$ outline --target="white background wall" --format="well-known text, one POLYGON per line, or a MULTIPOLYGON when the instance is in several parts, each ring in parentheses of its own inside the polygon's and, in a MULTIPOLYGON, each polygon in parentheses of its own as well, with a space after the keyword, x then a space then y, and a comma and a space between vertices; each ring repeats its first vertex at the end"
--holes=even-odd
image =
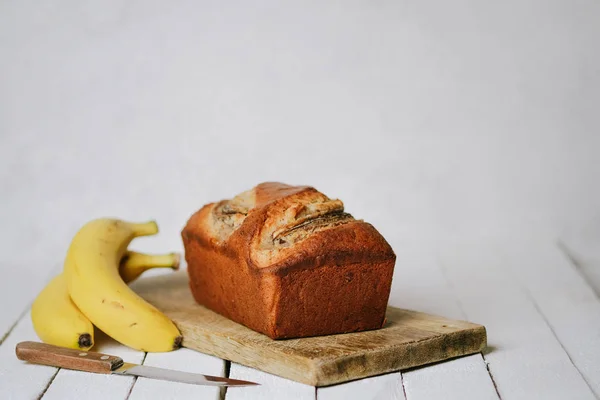
POLYGON ((600 138, 600 4, 597 0, 425 1, 242 1, 100 2, 63 0, 52 2, 24 1, 0 2, 0 247, 2 251, 3 299, 19 296, 19 283, 48 273, 61 259, 71 236, 89 218, 110 215, 131 219, 157 218, 162 230, 161 236, 136 245, 157 251, 181 248, 178 234, 187 217, 204 203, 228 197, 267 179, 315 186, 329 195, 343 199, 350 212, 375 224, 396 247, 408 241, 451 236, 539 236, 553 239, 565 231, 585 229, 600 220, 599 162, 600 138))

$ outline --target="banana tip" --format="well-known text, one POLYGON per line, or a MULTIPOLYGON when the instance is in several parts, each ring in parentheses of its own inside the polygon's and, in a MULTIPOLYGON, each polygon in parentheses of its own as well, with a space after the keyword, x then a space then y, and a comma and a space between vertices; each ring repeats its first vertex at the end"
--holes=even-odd
POLYGON ((183 338, 181 335, 175 338, 173 345, 173 350, 176 350, 180 348, 182 344, 183 338))
POLYGON ((173 253, 173 270, 179 270, 181 261, 181 255, 178 253, 173 253))
POLYGON ((90 334, 89 333, 85 333, 80 335, 78 341, 78 346, 82 349, 88 349, 92 347, 93 345, 93 340, 90 334))

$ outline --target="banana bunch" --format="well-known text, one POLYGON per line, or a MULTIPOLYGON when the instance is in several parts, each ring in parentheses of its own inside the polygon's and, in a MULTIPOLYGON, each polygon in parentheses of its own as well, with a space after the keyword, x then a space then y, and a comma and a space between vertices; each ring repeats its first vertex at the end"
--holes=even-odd
POLYGON ((85 224, 71 242, 64 265, 64 270, 45 287, 32 304, 31 314, 34 328, 41 340, 47 343, 70 348, 87 350, 93 346, 94 325, 118 341, 135 349, 154 352, 169 351, 178 348, 181 342, 181 335, 171 320, 132 291, 127 285, 147 270, 153 268, 179 268, 179 254, 150 255, 126 250, 129 243, 136 237, 157 234, 158 228, 154 221, 139 224, 113 219, 98 219, 85 224))

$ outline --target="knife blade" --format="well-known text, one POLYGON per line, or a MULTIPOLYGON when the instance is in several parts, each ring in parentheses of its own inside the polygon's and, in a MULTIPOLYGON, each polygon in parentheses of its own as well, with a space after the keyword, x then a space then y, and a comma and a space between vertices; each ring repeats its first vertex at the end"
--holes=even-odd
POLYGON ((127 363, 118 357, 101 353, 76 350, 37 342, 28 341, 17 344, 16 355, 21 360, 44 365, 88 372, 146 377, 147 378, 171 381, 197 385, 234 387, 259 385, 258 383, 221 377, 200 374, 127 363))
POLYGON ((125 363, 121 366, 110 373, 115 374, 146 377, 147 378, 165 380, 184 383, 200 385, 217 386, 249 386, 258 385, 257 383, 246 381, 206 375, 195 373, 191 373, 135 364, 125 363))

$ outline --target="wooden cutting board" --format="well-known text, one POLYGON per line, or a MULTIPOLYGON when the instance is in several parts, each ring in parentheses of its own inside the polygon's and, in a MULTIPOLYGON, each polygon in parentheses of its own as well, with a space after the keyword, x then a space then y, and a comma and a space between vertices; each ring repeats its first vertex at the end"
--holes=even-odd
POLYGON ((132 286, 138 293, 170 317, 180 329, 184 338, 182 346, 313 386, 324 386, 436 362, 455 357, 479 352, 486 347, 486 331, 484 326, 388 306, 386 324, 381 330, 288 340, 274 340, 223 317, 195 303, 188 286, 188 279, 185 270, 171 275, 142 279, 132 286))

